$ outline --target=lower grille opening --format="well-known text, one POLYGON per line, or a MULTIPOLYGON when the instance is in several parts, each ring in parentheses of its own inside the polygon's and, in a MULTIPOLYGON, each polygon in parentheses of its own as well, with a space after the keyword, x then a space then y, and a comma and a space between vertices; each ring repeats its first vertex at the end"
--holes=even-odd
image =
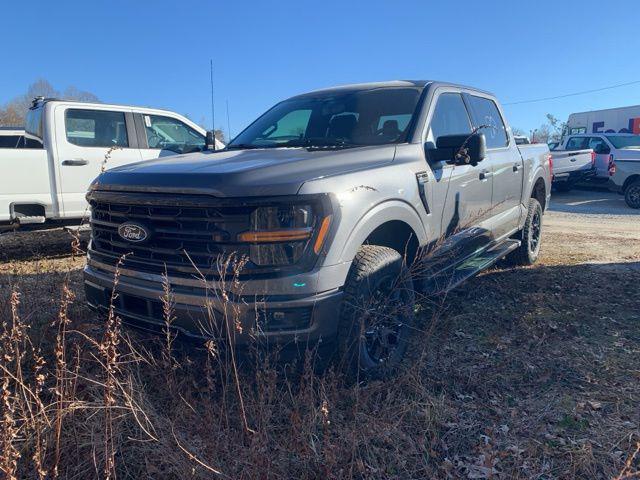
POLYGON ((149 316, 148 300, 141 298, 128 295, 124 294, 122 298, 123 309, 128 312, 136 315, 145 316, 149 316))
MULTIPOLYGON (((293 330, 301 330, 311 327, 312 307, 299 307, 297 308, 291 308, 260 310, 257 313, 257 323, 258 329, 264 332, 284 331, 293 330)), ((256 313, 252 312, 253 316, 256 313)))

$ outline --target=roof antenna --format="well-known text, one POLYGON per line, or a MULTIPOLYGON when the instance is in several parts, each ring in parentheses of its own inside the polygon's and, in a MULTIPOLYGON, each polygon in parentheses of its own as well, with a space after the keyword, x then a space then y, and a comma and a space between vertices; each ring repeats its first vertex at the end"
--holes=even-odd
POLYGON ((228 143, 232 140, 230 124, 229 107, 229 103, 227 98, 226 103, 226 110, 227 120, 228 136, 227 143, 228 143))
POLYGON ((211 58, 210 63, 210 71, 211 93, 211 99, 212 121, 212 129, 215 133, 215 119, 214 98, 214 93, 213 72, 213 61, 211 58))

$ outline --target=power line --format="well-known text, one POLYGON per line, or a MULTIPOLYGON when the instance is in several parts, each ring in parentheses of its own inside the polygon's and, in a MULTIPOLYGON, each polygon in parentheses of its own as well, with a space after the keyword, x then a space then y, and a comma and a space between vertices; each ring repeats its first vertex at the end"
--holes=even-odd
POLYGON ((613 85, 596 89, 589 90, 577 92, 561 95, 541 98, 528 100, 519 101, 513 102, 503 103, 503 105, 515 105, 531 103, 564 98, 603 91, 606 90, 618 88, 631 85, 640 84, 640 79, 635 81, 629 82, 621 84, 613 85))

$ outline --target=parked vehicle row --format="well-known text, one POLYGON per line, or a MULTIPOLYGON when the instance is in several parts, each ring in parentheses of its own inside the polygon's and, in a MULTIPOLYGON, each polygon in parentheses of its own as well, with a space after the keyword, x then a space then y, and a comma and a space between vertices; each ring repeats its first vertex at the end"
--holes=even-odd
POLYGON ((609 188, 623 195, 628 206, 636 209, 640 209, 640 135, 605 135, 607 142, 611 149, 611 158, 609 188))
POLYGON ((277 104, 245 129, 223 150, 192 153, 110 169, 94 180, 90 192, 92 237, 84 273, 86 298, 92 308, 104 313, 109 307, 118 260, 127 254, 120 265, 116 311, 122 318, 153 328, 162 328, 163 276, 175 290, 174 328, 198 337, 230 339, 238 347, 264 343, 300 351, 317 346, 321 359, 333 358, 350 377, 387 375, 402 363, 416 325, 413 292, 443 293, 505 256, 520 264, 531 264, 538 259, 543 215, 550 199, 550 152, 545 144, 517 145, 494 95, 472 88, 430 81, 399 81, 338 87, 296 96, 277 104), (235 255, 245 259, 238 284, 227 280, 238 272, 219 259, 235 255), (409 274, 416 261, 430 273, 423 277, 409 274), (224 296, 210 293, 226 289, 224 296))
POLYGON ((86 192, 90 183, 103 169, 185 152, 200 151, 206 148, 206 130, 175 112, 148 108, 44 99, 36 99, 27 116, 25 130, 3 130, 8 135, 0 136, 0 164, 4 172, 0 177, 0 229, 14 228, 23 225, 50 222, 77 222, 87 213, 86 192))
POLYGON ((569 191, 576 183, 585 183, 607 185, 610 189, 618 192, 625 196, 626 203, 633 208, 640 208, 640 135, 624 133, 569 134, 563 141, 563 148, 552 149, 554 175, 553 184, 558 190, 569 191))

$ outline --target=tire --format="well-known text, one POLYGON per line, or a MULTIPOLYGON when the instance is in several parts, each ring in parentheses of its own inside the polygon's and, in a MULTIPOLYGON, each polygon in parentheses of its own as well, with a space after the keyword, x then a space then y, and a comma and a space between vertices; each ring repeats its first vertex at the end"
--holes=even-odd
POLYGON ((636 180, 628 186, 625 190, 625 201, 630 208, 639 209, 640 207, 640 180, 636 180))
POLYGON ((386 378, 395 374, 404 362, 409 342, 415 323, 413 283, 402 257, 397 251, 387 247, 371 245, 363 245, 359 250, 350 269, 344 288, 345 295, 340 312, 337 339, 337 366, 346 376, 349 381, 386 378))
POLYGON ((541 238, 543 211, 541 206, 538 200, 530 197, 529 201, 527 215, 523 229, 514 237, 521 241, 521 245, 507 257, 508 263, 515 265, 531 265, 535 263, 539 257, 541 238))

